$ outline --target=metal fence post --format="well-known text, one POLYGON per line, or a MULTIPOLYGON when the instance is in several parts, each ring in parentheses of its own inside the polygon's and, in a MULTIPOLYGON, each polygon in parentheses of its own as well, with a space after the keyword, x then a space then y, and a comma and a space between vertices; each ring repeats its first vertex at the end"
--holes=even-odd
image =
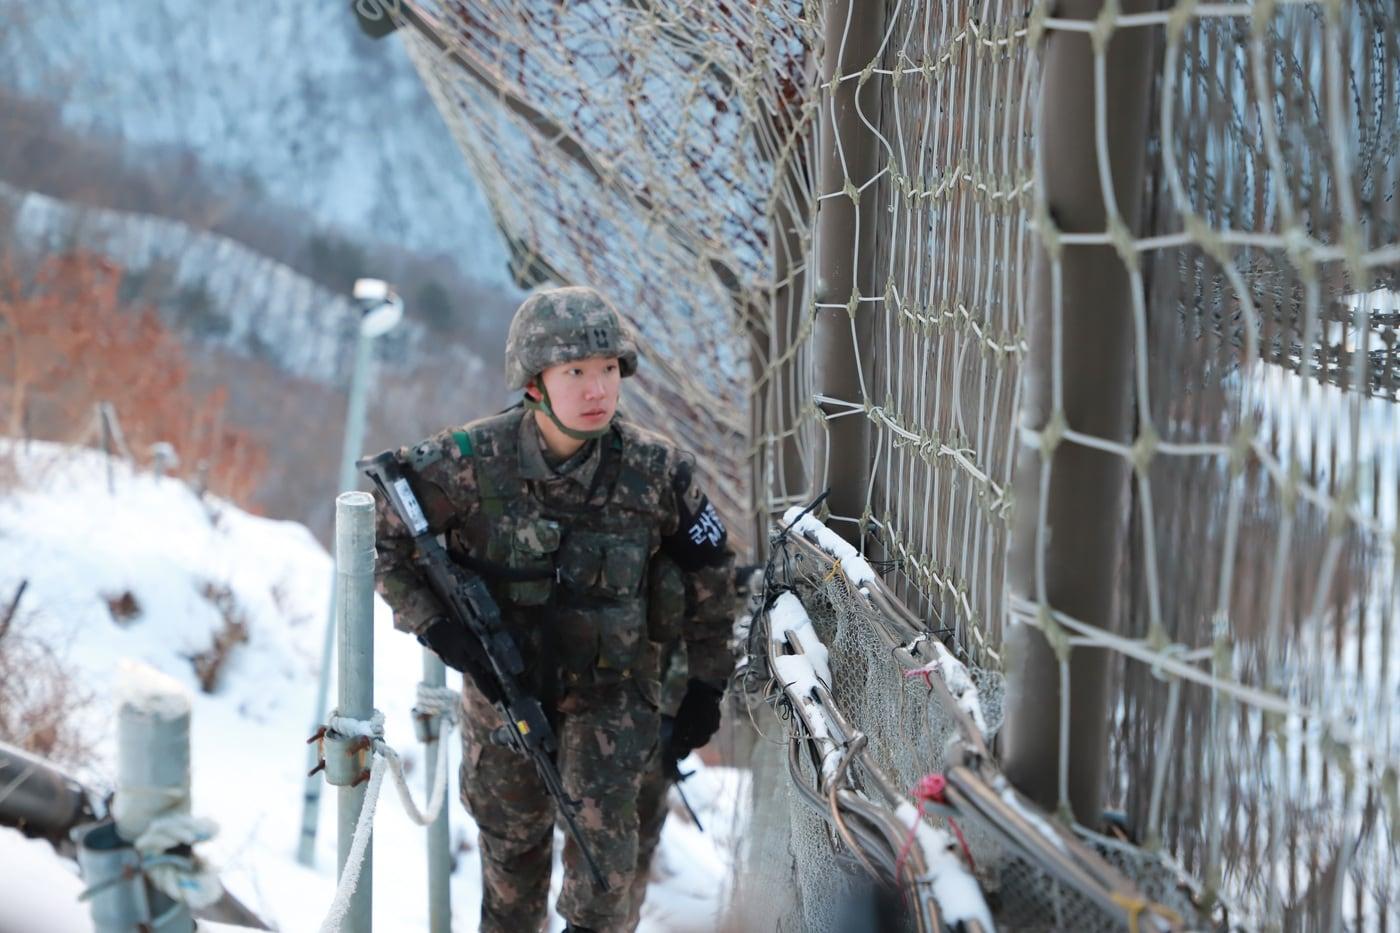
MULTIPOLYGON (((1033 431, 1045 430, 1057 417, 1079 432, 1126 443, 1131 439, 1132 314, 1130 279, 1124 259, 1109 245, 1061 244, 1056 257, 1049 256, 1042 238, 1034 259, 1027 312, 1030 350, 1023 372, 1023 402, 1018 423, 1033 431), (1054 412, 1053 380, 1059 367, 1063 410, 1054 412), (1055 358, 1053 318, 1058 306, 1061 329, 1059 359, 1055 358), (1055 300, 1055 262, 1058 266, 1059 302, 1055 300)), ((1111 631, 1129 476, 1127 461, 1118 455, 1061 439, 1049 455, 1050 483, 1041 502, 1042 450, 1023 443, 1016 462, 1016 512, 1007 582, 1014 596, 1038 604, 1037 549, 1045 549, 1045 598, 1051 608, 1111 631), (1040 538, 1042 508, 1047 539, 1040 538)), ((1060 660, 1043 635, 1028 624, 1012 624, 1007 631, 1008 684, 1002 744, 1004 772, 1022 792, 1051 811, 1066 801, 1078 821, 1090 827, 1099 825, 1108 731, 1107 685, 1108 657, 1103 648, 1069 648, 1069 713, 1067 801, 1060 795, 1060 660)), ((1043 219, 1065 233, 1103 233, 1109 226, 1096 149, 1094 50, 1088 33, 1053 29, 1046 38, 1038 124, 1042 170, 1037 179, 1046 208, 1043 219)), ((1123 28, 1111 34, 1105 52, 1107 145, 1114 195, 1123 224, 1135 231, 1142 201, 1154 29, 1123 28)), ((1055 16, 1092 22, 1105 4, 1100 0, 1061 0, 1055 16)), ((1147 12, 1146 0, 1123 0, 1122 13, 1147 12)))
MULTIPOLYGON (((761 562, 766 558, 769 532, 773 516, 767 507, 777 503, 777 515, 795 501, 805 502, 813 494, 800 439, 811 399, 799 396, 800 361, 793 355, 803 339, 807 308, 806 232, 810 217, 807 144, 797 144, 774 169, 782 195, 774 199, 773 240, 773 286, 768 292, 766 305, 754 300, 743 309, 750 342, 751 376, 755 389, 751 397, 750 439, 753 445, 751 502, 754 521, 751 531, 754 561, 761 562)), ((771 122, 775 138, 798 132, 776 117, 771 122)))
MULTIPOLYGON (((875 191, 859 189, 876 174, 879 152, 876 140, 860 118, 878 121, 881 81, 850 79, 832 86, 820 103, 820 195, 834 195, 819 202, 816 219, 816 304, 840 306, 815 309, 814 351, 818 368, 818 390, 825 396, 851 402, 864 402, 860 365, 869 379, 868 355, 873 331, 870 305, 856 301, 874 294, 875 191)), ((848 414, 827 422, 825 451, 830 498, 826 501, 832 515, 862 518, 866 510, 869 475, 870 425, 868 418, 839 407, 823 407, 827 415, 848 414)), ((823 84, 865 68, 879 51, 886 4, 841 0, 826 3, 825 49, 822 64, 823 84)), ((832 528, 858 546, 864 528, 841 522, 832 528)))
MULTIPOLYGON (((373 715, 373 609, 375 553, 374 546, 374 499, 367 493, 354 491, 341 493, 336 500, 335 555, 338 646, 338 713, 343 717, 369 721, 373 715)), ((338 875, 344 871, 359 815, 364 803, 367 786, 362 781, 356 785, 338 787, 338 875)), ((371 930, 372 836, 342 929, 347 933, 367 933, 371 930)))
MULTIPOLYGON (((449 805, 446 800, 436 816, 427 828, 429 933, 450 933, 451 919, 449 880, 450 874, 449 805)), ((447 749, 439 742, 441 714, 431 716, 425 724, 421 736, 424 740, 425 760, 424 790, 426 803, 431 800, 439 765, 439 755, 447 755, 447 749)), ((438 656, 425 648, 422 653, 423 683, 430 688, 443 688, 446 682, 445 666, 438 656)))

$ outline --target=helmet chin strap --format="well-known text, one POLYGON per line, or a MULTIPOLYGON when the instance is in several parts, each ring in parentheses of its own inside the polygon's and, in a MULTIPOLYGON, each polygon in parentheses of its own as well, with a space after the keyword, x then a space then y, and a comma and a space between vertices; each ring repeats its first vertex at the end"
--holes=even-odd
POLYGON ((550 402, 547 390, 540 379, 535 382, 541 396, 541 400, 535 400, 526 395, 523 401, 524 407, 533 411, 542 411, 547 415, 557 429, 566 436, 579 441, 586 441, 602 437, 610 431, 610 421, 599 428, 588 431, 582 431, 568 427, 560 420, 554 411, 550 402))

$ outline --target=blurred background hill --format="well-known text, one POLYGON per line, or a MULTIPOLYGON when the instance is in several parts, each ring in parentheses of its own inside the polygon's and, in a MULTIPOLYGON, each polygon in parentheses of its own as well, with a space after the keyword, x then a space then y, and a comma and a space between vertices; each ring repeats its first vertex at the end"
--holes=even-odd
MULTIPOLYGON (((109 307, 86 303, 87 312, 137 316, 146 308, 177 341, 179 361, 132 354, 115 368, 133 374, 179 364, 189 391, 217 410, 218 430, 237 430, 248 456, 234 469, 216 464, 217 443, 182 452, 180 471, 205 474, 248 507, 307 523, 326 540, 356 325, 348 290, 356 277, 371 276, 392 281, 407 301, 407 319, 380 344, 377 386, 370 403, 366 449, 403 442, 506 400, 481 397, 481 386, 496 386, 507 318, 519 298, 492 215, 396 37, 370 41, 341 2, 206 4, 175 0, 129 5, 0 0, 0 251, 14 299, 59 274, 56 257, 89 257, 62 267, 75 274, 100 259, 117 284, 109 307)), ((66 356, 12 324, 14 348, 56 353, 46 382, 21 389, 12 354, 0 359, 0 403, 24 434, 43 439, 74 440, 92 425, 87 397, 70 386, 92 357, 66 356)), ((126 379, 104 388, 122 421, 150 421, 137 397, 119 398, 126 379)), ((184 427, 157 421, 141 437, 175 441, 184 427)))

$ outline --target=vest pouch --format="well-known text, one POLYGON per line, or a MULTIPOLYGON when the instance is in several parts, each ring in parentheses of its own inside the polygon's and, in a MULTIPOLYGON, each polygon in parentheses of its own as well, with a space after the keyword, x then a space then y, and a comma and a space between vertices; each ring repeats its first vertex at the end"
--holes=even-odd
POLYGON ((560 549, 558 563, 559 580, 568 591, 560 597, 567 602, 570 595, 594 595, 601 575, 604 556, 604 547, 609 537, 586 531, 570 530, 560 549))
POLYGON ((566 667, 596 683, 614 682, 637 675, 639 664, 650 669, 647 634, 646 600, 642 591, 649 557, 649 537, 632 533, 573 529, 567 534, 560 548, 558 565, 560 581, 566 587, 558 602, 568 619, 564 624, 561 659, 566 667))
POLYGON ((493 539, 501 554, 496 558, 513 569, 538 572, 539 579, 506 581, 504 588, 506 600, 517 606, 539 606, 549 602, 554 587, 555 557, 560 541, 560 529, 557 522, 540 518, 503 519, 493 539))
POLYGON ((612 601, 629 601, 639 598, 650 555, 648 536, 618 532, 602 532, 574 529, 566 536, 560 549, 558 566, 560 580, 572 594, 612 601))
POLYGON ((615 683, 638 677, 655 680, 658 667, 656 647, 646 638, 644 612, 640 601, 633 600, 612 605, 595 604, 585 607, 561 607, 549 614, 554 633, 553 643, 559 666, 569 674, 571 682, 597 684, 615 683))

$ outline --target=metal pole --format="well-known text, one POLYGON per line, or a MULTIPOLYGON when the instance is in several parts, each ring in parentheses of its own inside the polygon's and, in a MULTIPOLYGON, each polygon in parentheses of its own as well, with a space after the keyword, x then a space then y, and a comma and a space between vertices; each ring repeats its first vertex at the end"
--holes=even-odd
POLYGON ((55 840, 65 836, 74 825, 93 818, 91 799, 86 789, 76 780, 55 766, 16 747, 0 742, 0 819, 0 825, 17 827, 28 836, 40 835, 55 840))
MULTIPOLYGON (((338 476, 337 494, 352 490, 358 486, 354 463, 360 452, 363 442, 367 387, 371 370, 373 339, 359 327, 344 429, 342 453, 338 476)), ((319 674, 313 718, 308 734, 313 733, 325 723, 332 656, 337 614, 335 576, 333 571, 332 595, 324 631, 319 674)), ((301 827, 297 858, 302 865, 313 865, 322 780, 318 775, 310 775, 305 782, 301 827)), ((311 771, 317 764, 318 754, 316 745, 310 745, 307 754, 307 770, 311 771)))
MULTIPOLYGON (((451 916, 449 884, 450 873, 449 806, 445 803, 427 830, 429 933, 451 933, 451 916)), ((425 802, 430 799, 438 769, 438 755, 447 755, 447 749, 440 747, 439 736, 440 716, 433 716, 425 743, 425 802)), ((430 687, 444 688, 446 681, 444 663, 432 652, 425 649, 422 654, 423 682, 430 687)))
MULTIPOLYGON (((750 342, 751 379, 756 388, 750 399, 750 437, 754 445, 751 466, 751 501, 753 558, 760 563, 766 559, 773 505, 811 497, 799 438, 808 399, 797 397, 799 367, 789 354, 799 338, 805 311, 805 273, 802 269, 803 231, 806 219, 800 219, 782 202, 774 210, 774 281, 781 283, 771 291, 767 310, 755 301, 743 309, 750 342)), ((790 187, 793 196, 803 196, 796 187, 790 187)), ((784 170, 784 177, 795 174, 790 167, 784 170)))
POLYGON ((88 901, 94 933, 131 933, 136 930, 154 933, 194 933, 196 927, 189 910, 149 884, 143 871, 141 854, 118 832, 111 819, 75 827, 73 835, 80 872, 90 894, 88 901))
POLYGON ((374 337, 367 335, 362 326, 358 331, 355 358, 349 392, 338 484, 338 492, 353 490, 358 486, 358 476, 354 464, 362 451, 368 381, 370 375, 374 337))
MULTIPOLYGON (((336 583, 338 614, 338 709, 341 716, 363 720, 373 717, 373 609, 375 552, 374 500, 368 493, 354 491, 341 493, 336 500, 335 556, 337 571, 336 583)), ((338 788, 338 875, 344 870, 367 788, 363 781, 357 785, 338 788)), ((367 933, 371 928, 371 891, 373 842, 372 835, 342 929, 348 933, 367 933)))
MULTIPOLYGON (((858 190, 878 172, 878 142, 861 120, 862 113, 873 125, 879 117, 881 79, 866 81, 851 79, 831 87, 820 101, 820 194, 846 193, 820 201, 816 222, 816 302, 840 307, 815 309, 815 346, 819 390, 826 396, 848 402, 864 402, 858 359, 869 379, 869 351, 873 329, 870 308, 856 298, 875 296, 873 250, 876 213, 875 190, 858 190)), ((832 489, 827 503, 833 515, 864 518, 869 474, 869 419, 856 414, 830 420, 826 426, 827 485, 832 489)), ((885 3, 835 0, 827 3, 825 45, 822 67, 823 84, 865 68, 879 51, 885 3)), ((841 522, 832 527, 858 547, 864 528, 841 522)), ((825 408, 826 414, 844 414, 846 408, 825 408)))
MULTIPOLYGON (((110 423, 108 419, 104 403, 99 403, 97 407, 97 415, 100 426, 103 449, 105 456, 105 466, 107 483, 109 495, 115 495, 114 473, 112 465, 112 459, 114 455, 110 423)), ((28 436, 26 431, 26 441, 28 436)))
MULTIPOLYGON (((1055 304, 1052 260, 1041 242, 1033 263, 1028 312, 1030 352, 1023 373, 1023 405, 1018 422, 1038 431, 1053 422, 1053 372, 1060 367, 1064 421, 1078 431, 1121 442, 1130 441, 1133 314, 1128 269, 1112 245, 1061 245, 1058 253, 1060 300, 1055 304), (1055 360, 1052 324, 1056 306, 1061 318, 1060 358, 1055 360)), ((1129 468, 1123 457, 1062 440, 1049 453, 1050 483, 1044 504, 1046 539, 1040 539, 1041 482, 1045 459, 1039 446, 1022 445, 1016 462, 1016 508, 1007 583, 1015 596, 1037 603, 1036 551, 1045 550, 1045 596, 1050 608, 1112 630, 1129 468)), ((1094 51, 1087 33, 1051 30, 1045 44, 1039 120, 1043 172, 1039 178, 1049 217, 1062 233, 1101 232, 1109 227, 1096 150, 1094 51)), ((1004 772, 1019 789, 1047 810, 1060 806, 1060 657, 1038 630, 1027 624, 1013 624, 1006 635, 1008 665, 1007 716, 1002 735, 1004 772)), ((1148 121, 1153 29, 1119 29, 1107 40, 1105 81, 1108 157, 1116 203, 1127 229, 1136 231, 1143 195, 1144 152, 1148 121)), ((1076 819, 1091 827, 1099 825, 1107 743, 1107 654, 1103 649, 1067 646, 1069 670, 1068 802, 1076 819)), ((1103 0, 1061 0, 1057 17, 1093 21, 1103 0)), ((1122 0, 1124 14, 1150 10, 1147 0, 1122 0)))

